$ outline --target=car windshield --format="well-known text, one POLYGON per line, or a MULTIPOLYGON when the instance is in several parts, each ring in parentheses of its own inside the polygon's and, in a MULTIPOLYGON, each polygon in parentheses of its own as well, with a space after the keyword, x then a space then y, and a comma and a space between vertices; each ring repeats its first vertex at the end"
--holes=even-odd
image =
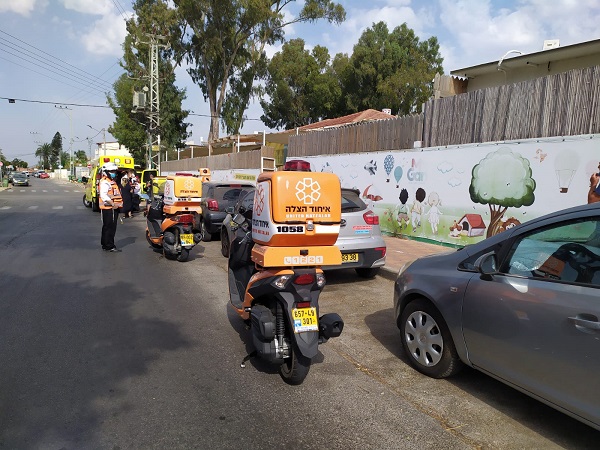
POLYGON ((15 173, 13 176, 13 178, 26 178, 26 175, 21 173, 15 173))
POLYGON ((362 200, 359 196, 359 192, 354 190, 346 189, 342 189, 342 200, 341 209, 342 213, 355 212, 363 210, 367 208, 366 204, 362 200))
POLYGON ((219 202, 223 201, 227 202, 231 202, 231 204, 235 203, 239 198, 240 194, 244 189, 241 187, 221 186, 217 186, 214 190, 213 198, 219 202))

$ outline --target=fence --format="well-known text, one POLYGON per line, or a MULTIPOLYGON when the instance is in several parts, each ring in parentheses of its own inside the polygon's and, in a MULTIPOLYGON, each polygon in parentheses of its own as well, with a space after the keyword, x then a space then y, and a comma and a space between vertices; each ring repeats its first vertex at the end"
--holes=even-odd
POLYGON ((288 156, 296 157, 402 149, 413 149, 415 141, 420 141, 422 147, 429 147, 523 139, 600 133, 600 65, 508 85, 490 88, 426 102, 423 114, 381 121, 349 125, 339 128, 289 136, 288 156))
POLYGON ((262 149, 219 155, 200 157, 179 160, 165 161, 161 162, 161 172, 192 171, 196 171, 200 168, 207 167, 212 170, 231 169, 255 169, 261 167, 261 157, 267 157, 274 158, 275 151, 269 147, 263 147, 262 149))

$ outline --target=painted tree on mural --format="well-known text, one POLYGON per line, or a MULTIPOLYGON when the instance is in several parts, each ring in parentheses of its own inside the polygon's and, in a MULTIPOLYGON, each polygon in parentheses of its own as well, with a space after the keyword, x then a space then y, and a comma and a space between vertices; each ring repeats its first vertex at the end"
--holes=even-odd
POLYGON ((535 200, 534 192, 537 184, 532 177, 532 172, 529 161, 517 153, 513 153, 509 148, 504 147, 489 154, 473 167, 471 183, 468 188, 472 202, 489 205, 490 219, 486 237, 490 237, 498 233, 504 213, 509 207, 518 208, 532 205, 535 200))

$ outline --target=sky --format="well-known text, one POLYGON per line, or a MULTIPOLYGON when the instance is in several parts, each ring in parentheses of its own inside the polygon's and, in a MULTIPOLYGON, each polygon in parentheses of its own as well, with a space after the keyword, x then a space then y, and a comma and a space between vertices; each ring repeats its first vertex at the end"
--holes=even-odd
MULTIPOLYGON (((50 142, 57 131, 63 136, 63 148, 67 151, 83 150, 88 152, 104 139, 104 131, 115 120, 112 110, 106 106, 106 94, 123 71, 119 65, 125 33, 125 20, 132 16, 132 0, 0 0, 0 149, 8 161, 17 158, 36 164, 35 151, 40 144, 50 142)), ((361 34, 375 23, 383 20, 391 30, 405 22, 422 41, 434 35, 438 39, 445 72, 498 60, 513 49, 525 54, 541 51, 544 40, 557 39, 565 46, 600 38, 600 0, 337 0, 347 11, 346 21, 338 26, 322 21, 310 24, 295 24, 286 30, 286 39, 303 38, 308 48, 320 45, 327 47, 331 56, 341 52, 350 55, 361 34)), ((190 141, 197 143, 207 138, 209 129, 209 109, 198 87, 192 82, 184 67, 176 69, 176 86, 186 89, 187 97, 182 106, 195 114, 188 117, 190 141)), ((260 120, 262 110, 255 99, 247 111, 243 133, 270 131, 260 120)), ((303 1, 292 2, 285 14, 294 18, 303 1)), ((269 57, 281 49, 280 45, 268 49, 269 57)), ((106 132, 106 141, 116 141, 106 132)))

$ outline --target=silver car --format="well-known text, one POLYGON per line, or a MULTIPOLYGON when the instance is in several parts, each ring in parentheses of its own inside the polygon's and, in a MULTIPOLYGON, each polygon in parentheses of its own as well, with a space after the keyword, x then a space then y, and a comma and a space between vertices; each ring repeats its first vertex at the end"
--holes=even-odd
POLYGON ((437 378, 454 375, 464 364, 477 369, 595 428, 600 430, 600 202, 561 211, 524 223, 478 243, 456 251, 417 259, 400 270, 394 288, 394 310, 403 348, 411 365, 424 374, 437 378))
POLYGON ((370 278, 375 277, 381 267, 385 266, 386 245, 381 233, 378 216, 372 212, 361 198, 358 190, 342 188, 342 220, 339 235, 335 245, 339 248, 342 254, 342 264, 337 266, 323 266, 324 270, 353 268, 360 277, 370 278))

